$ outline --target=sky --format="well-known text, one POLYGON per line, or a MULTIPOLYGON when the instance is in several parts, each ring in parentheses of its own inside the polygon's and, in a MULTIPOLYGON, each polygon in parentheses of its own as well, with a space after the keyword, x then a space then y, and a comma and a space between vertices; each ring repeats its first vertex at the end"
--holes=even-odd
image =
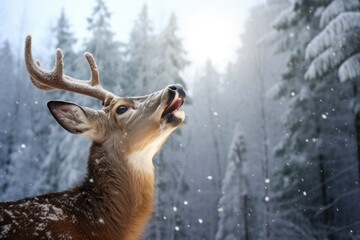
MULTIPOLYGON (((170 15, 173 11, 178 18, 179 31, 178 35, 182 38, 189 60, 196 65, 203 65, 209 58, 220 71, 225 70, 228 63, 235 60, 235 52, 241 45, 239 36, 243 31, 245 22, 251 7, 265 2, 265 0, 184 0, 153 0, 149 1, 137 0, 128 1, 110 0, 105 1, 112 15, 112 29, 116 34, 116 39, 123 42, 127 41, 134 23, 143 5, 147 4, 150 18, 153 22, 155 32, 159 32, 166 24, 170 15)), ((55 1, 41 0, 1 0, 0 16, 5 20, 0 28, 3 34, 0 35, 0 41, 6 38, 14 42, 15 48, 22 45, 27 34, 32 34, 34 46, 41 45, 45 48, 51 47, 51 43, 48 30, 54 27, 63 7, 70 21, 72 29, 78 39, 84 39, 87 35, 87 19, 91 14, 96 1, 74 0, 59 0, 55 1)))

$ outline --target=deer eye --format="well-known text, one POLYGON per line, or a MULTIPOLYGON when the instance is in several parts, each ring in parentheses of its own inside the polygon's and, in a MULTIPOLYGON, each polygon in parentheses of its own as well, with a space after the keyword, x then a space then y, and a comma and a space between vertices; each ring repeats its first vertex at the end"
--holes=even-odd
POLYGON ((125 113, 128 109, 128 107, 124 105, 120 105, 118 108, 117 106, 116 113, 120 115, 121 114, 125 113))

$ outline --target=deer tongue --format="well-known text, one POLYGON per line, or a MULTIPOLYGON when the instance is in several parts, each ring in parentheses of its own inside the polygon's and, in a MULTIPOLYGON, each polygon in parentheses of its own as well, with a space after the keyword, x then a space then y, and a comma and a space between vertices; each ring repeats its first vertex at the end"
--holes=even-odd
POLYGON ((182 98, 175 98, 171 103, 164 111, 162 115, 163 118, 165 116, 172 113, 180 108, 184 101, 182 98))

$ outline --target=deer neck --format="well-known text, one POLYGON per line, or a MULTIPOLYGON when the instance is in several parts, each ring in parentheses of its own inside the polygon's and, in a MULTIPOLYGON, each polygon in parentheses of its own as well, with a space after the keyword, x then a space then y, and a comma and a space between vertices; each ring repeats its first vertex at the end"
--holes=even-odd
MULTIPOLYGON (((136 235, 143 227, 150 216, 152 211, 152 206, 154 187, 154 175, 153 171, 140 171, 135 169, 129 161, 128 157, 119 148, 109 152, 102 144, 93 143, 90 150, 90 155, 88 163, 88 176, 84 185, 93 192, 95 197, 94 202, 99 205, 97 209, 103 209, 99 217, 104 219, 108 216, 112 218, 107 221, 111 221, 115 228, 119 228, 119 226, 132 227, 128 230, 136 235)), ((149 161, 149 159, 144 159, 144 161, 149 161)))

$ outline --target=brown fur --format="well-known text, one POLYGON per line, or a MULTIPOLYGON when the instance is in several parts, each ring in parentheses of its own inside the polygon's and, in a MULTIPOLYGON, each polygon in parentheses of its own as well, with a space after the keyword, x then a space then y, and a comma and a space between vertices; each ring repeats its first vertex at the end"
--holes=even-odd
POLYGON ((70 235, 74 239, 138 239, 142 232, 143 228, 151 213, 154 184, 154 175, 147 173, 134 172, 126 161, 116 154, 108 154, 102 145, 93 143, 88 162, 88 175, 83 183, 79 186, 67 191, 49 194, 13 202, 0 203, 0 239, 70 239, 70 235), (9 226, 9 235, 3 231, 9 226))

